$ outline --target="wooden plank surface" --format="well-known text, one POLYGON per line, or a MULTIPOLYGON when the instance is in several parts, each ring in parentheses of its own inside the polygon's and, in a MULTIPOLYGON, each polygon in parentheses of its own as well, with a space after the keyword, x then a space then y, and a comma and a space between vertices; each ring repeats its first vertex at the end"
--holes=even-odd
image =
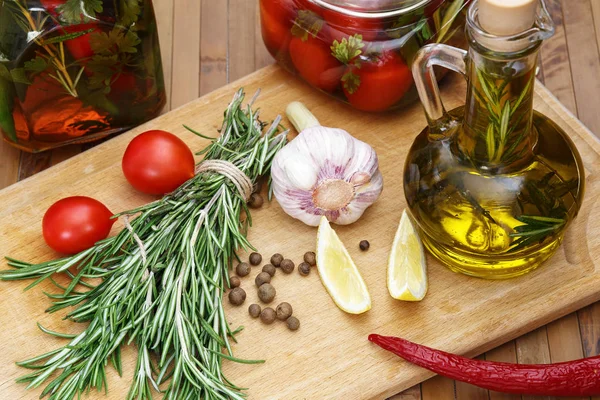
MULTIPOLYGON (((238 77, 268 64, 271 60, 260 38, 256 0, 176 0, 154 0, 159 26, 161 48, 168 96, 166 111, 196 97, 216 89, 238 77), (239 43, 244 43, 248 48, 243 48, 239 43), (247 36, 240 39, 240 32, 247 36)), ((597 101, 600 83, 598 61, 600 34, 600 0, 546 0, 557 26, 557 34, 545 43, 541 53, 544 82, 553 94, 575 115, 580 117, 595 134, 600 134, 600 124, 597 101)), ((560 354, 566 358, 577 358, 577 347, 580 342, 585 356, 600 354, 600 305, 596 304, 578 311, 565 319, 569 329, 556 329, 556 338, 550 340, 552 328, 547 329, 548 341, 521 340, 519 346, 523 351, 530 347, 532 352, 549 353, 551 361, 557 361, 554 354, 560 354)), ((0 188, 5 187, 69 158, 88 146, 73 146, 41 155, 23 154, 0 142, 0 188)), ((423 399, 455 399, 455 384, 441 378, 435 378, 421 385, 423 399)), ((515 343, 492 351, 492 359, 515 361, 515 343)), ((490 399, 502 398, 496 394, 490 393, 490 399)), ((413 397, 417 387, 409 394, 413 397)))
MULTIPOLYGON (((315 112, 324 125, 346 128, 360 139, 370 142, 378 153, 382 174, 389 183, 381 198, 356 225, 336 228, 342 240, 348 244, 357 243, 364 237, 373 238, 368 255, 349 245, 349 250, 360 267, 373 299, 373 309, 361 316, 350 316, 337 309, 320 283, 316 273, 306 278, 279 275, 275 277, 279 301, 291 301, 302 324, 301 332, 290 332, 280 324, 265 326, 248 316, 246 308, 224 304, 231 326, 244 325, 245 329, 233 347, 236 356, 248 359, 267 359, 264 365, 224 364, 224 373, 242 387, 250 387, 249 399, 338 398, 375 399, 393 395, 431 376, 428 372, 408 364, 369 343, 365 337, 373 331, 388 335, 399 335, 449 351, 474 356, 600 299, 600 271, 592 255, 600 250, 600 243, 593 239, 600 203, 589 199, 567 233, 565 244, 544 267, 519 279, 503 281, 486 281, 452 273, 428 256, 430 291, 424 301, 415 304, 398 302, 390 298, 385 285, 385 263, 401 211, 405 206, 400 181, 401 173, 397 160, 404 158, 415 133, 426 121, 418 103, 401 113, 378 115, 358 113, 327 96, 315 92, 277 67, 268 67, 244 79, 208 95, 37 175, 25 182, 11 186, 0 192, 0 219, 7 222, 0 226, 0 253, 33 261, 55 257, 39 236, 40 212, 59 197, 73 194, 92 195, 114 210, 128 209, 149 201, 150 197, 136 192, 125 183, 119 161, 129 140, 139 132, 152 128, 165 129, 179 135, 193 148, 200 148, 207 142, 182 129, 184 121, 207 135, 213 132, 235 87, 243 84, 250 94, 260 86, 263 92, 260 103, 265 118, 271 119, 291 101, 300 100, 315 112), (584 244, 573 245, 575 238, 590 237, 584 244), (37 201, 31 202, 33 191, 37 201)), ((0 286, 5 304, 9 305, 0 316, 0 354, 11 360, 29 357, 40 350, 54 347, 58 342, 36 331, 33 319, 54 330, 71 331, 78 329, 76 324, 62 322, 61 315, 47 315, 43 311, 48 303, 41 291, 51 290, 48 282, 25 295, 21 292, 28 282, 2 282, 0 286)), ((265 256, 280 251, 295 260, 314 247, 315 229, 291 220, 274 201, 253 214, 253 225, 248 238, 265 256)), ((540 85, 536 90, 535 106, 569 132, 580 151, 588 174, 587 189, 590 198, 595 199, 600 192, 600 143, 540 85)), ((547 328, 543 327, 517 340, 517 358, 523 362, 550 362, 547 328)), ((29 393, 13 379, 23 371, 9 363, 0 373, 0 391, 10 398, 25 398, 29 393)), ((448 108, 460 105, 462 80, 456 78, 444 86, 448 108)), ((488 399, 488 392, 457 382, 455 388, 457 399, 488 399)), ((129 378, 117 379, 111 371, 109 399, 121 398, 129 378)), ((129 352, 124 355, 125 377, 130 377, 133 360, 129 352)), ((247 304, 256 301, 256 291, 248 290, 247 304)), ((243 279, 242 286, 253 285, 252 277, 243 279)), ((103 394, 92 393, 89 398, 104 398, 103 394)), ((401 397, 414 396, 416 387, 401 397)))

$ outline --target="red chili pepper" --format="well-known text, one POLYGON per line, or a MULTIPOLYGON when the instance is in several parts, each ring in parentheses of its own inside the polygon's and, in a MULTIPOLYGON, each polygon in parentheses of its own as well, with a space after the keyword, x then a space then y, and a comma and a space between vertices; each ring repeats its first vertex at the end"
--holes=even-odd
POLYGON ((474 360, 413 343, 404 339, 370 334, 369 340, 386 350, 390 351, 410 362, 443 376, 494 391, 517 394, 528 394, 546 396, 592 396, 600 394, 600 356, 592 357, 574 361, 552 364, 528 365, 474 360))

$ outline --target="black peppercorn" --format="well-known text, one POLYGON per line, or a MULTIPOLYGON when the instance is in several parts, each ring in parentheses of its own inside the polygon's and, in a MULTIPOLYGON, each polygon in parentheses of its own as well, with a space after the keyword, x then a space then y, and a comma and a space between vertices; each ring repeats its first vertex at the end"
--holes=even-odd
POLYGON ((259 317, 261 313, 261 309, 260 305, 256 304, 251 304, 248 310, 251 317, 255 318, 259 317))
POLYGON ((241 280, 236 276, 231 276, 229 279, 229 287, 233 289, 234 288, 239 287, 241 284, 241 280))
POLYGON ((284 258, 283 257, 281 254, 277 253, 273 255, 270 260, 272 265, 276 267, 279 267, 284 258))
POLYGON ((246 298, 246 293, 242 288, 238 287, 235 288, 229 292, 229 299, 230 303, 237 306, 242 305, 246 298))
POLYGON ((285 302, 280 303, 276 308, 276 313, 277 319, 284 321, 286 320, 292 315, 293 311, 292 307, 289 303, 285 302))
POLYGON ((261 272, 256 276, 255 281, 256 286, 260 288, 263 284, 268 283, 270 283, 271 279, 271 275, 269 273, 265 272, 261 272))
POLYGON ((248 263, 243 262, 239 264, 238 264, 236 268, 236 272, 238 276, 242 277, 247 276, 250 272, 250 267, 248 263))
POLYGON ((370 243, 366 240, 362 240, 359 244, 359 246, 360 250, 365 251, 367 251, 370 247, 370 243))
POLYGON ((315 252, 314 252, 310 251, 312 252, 307 252, 305 253, 303 258, 306 263, 307 263, 311 266, 315 266, 316 264, 316 256, 315 252))
POLYGON ((310 274, 311 267, 308 262, 303 262, 298 266, 298 270, 301 275, 306 276, 310 274))
POLYGON ((248 204, 251 208, 261 208, 264 203, 263 197, 258 193, 253 193, 250 197, 248 204))
POLYGON ((258 296, 261 301, 265 303, 268 303, 272 302, 276 295, 276 291, 274 287, 269 283, 265 283, 259 287, 258 292, 258 296))
POLYGON ((286 259, 281 262, 280 267, 284 273, 288 274, 292 273, 295 267, 295 265, 292 260, 286 259))
POLYGON ((272 277, 274 276, 276 272, 276 268, 271 264, 265 264, 267 265, 263 266, 262 271, 267 273, 272 277))
POLYGON ((294 331, 300 328, 300 324, 299 320, 295 317, 294 316, 290 316, 287 320, 286 323, 287 327, 291 330, 294 331))
POLYGON ((272 308, 268 307, 264 309, 263 309, 261 313, 260 314, 260 318, 262 322, 266 324, 270 324, 274 322, 276 318, 276 313, 272 308))
POLYGON ((251 265, 255 266, 259 265, 262 261, 262 255, 256 252, 252 252, 249 257, 249 261, 251 265))

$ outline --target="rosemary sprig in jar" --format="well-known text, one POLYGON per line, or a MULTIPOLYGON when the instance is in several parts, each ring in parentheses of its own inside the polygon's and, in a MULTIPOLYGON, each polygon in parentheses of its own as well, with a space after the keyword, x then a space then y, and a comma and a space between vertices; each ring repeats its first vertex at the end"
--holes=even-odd
MULTIPOLYGON (((210 171, 203 171, 163 199, 123 213, 127 227, 117 235, 97 243, 94 247, 71 257, 38 264, 31 264, 8 258, 8 264, 16 269, 0 272, 0 280, 37 279, 30 287, 61 272, 67 273, 72 280, 67 287, 55 284, 62 293, 47 295, 55 302, 48 312, 71 308, 66 318, 76 322, 90 322, 83 332, 73 336, 42 330, 53 335, 70 339, 67 345, 17 364, 34 371, 18 379, 36 388, 49 380, 42 394, 53 400, 71 399, 94 387, 98 390, 106 387, 105 367, 109 361, 121 373, 120 346, 135 343, 138 350, 137 364, 128 399, 152 399, 152 386, 157 392, 165 384, 164 399, 243 399, 242 391, 223 376, 220 365, 223 359, 246 362, 233 357, 229 342, 236 332, 230 331, 222 305, 222 291, 228 284, 228 269, 237 249, 251 247, 244 234, 251 221, 245 198, 232 178, 210 171), (90 278, 101 278, 101 283, 92 286, 90 278), (129 223, 128 216, 139 215, 129 223)), ((223 160, 234 165, 253 182, 260 176, 268 172, 274 155, 286 142, 286 134, 277 134, 279 117, 263 136, 264 125, 249 105, 242 109, 244 94, 240 89, 226 111, 221 136, 204 150, 205 160, 223 160)))
POLYGON ((27 7, 27 3, 20 0, 12 0, 5 2, 13 17, 16 22, 32 39, 41 49, 36 52, 36 58, 32 61, 22 70, 18 68, 11 72, 12 78, 22 83, 29 83, 26 72, 38 73, 44 71, 48 65, 54 70, 48 75, 61 84, 67 93, 74 97, 79 97, 77 86, 81 78, 84 71, 84 67, 79 68, 76 74, 72 77, 68 70, 69 66, 65 58, 64 42, 86 34, 93 30, 70 33, 48 39, 44 38, 43 32, 47 31, 47 23, 52 16, 46 14, 43 18, 38 14, 36 19, 27 7))
POLYGON ((530 114, 531 109, 528 105, 532 102, 535 74, 530 74, 517 77, 513 76, 495 77, 481 69, 474 67, 476 71, 476 80, 473 91, 480 103, 479 107, 487 111, 487 117, 478 122, 476 128, 480 136, 485 139, 488 159, 490 162, 497 163, 509 164, 519 159, 523 154, 525 150, 521 145, 530 127, 522 124, 530 114), (511 101, 510 91, 517 81, 525 84, 520 90, 519 97, 511 101))

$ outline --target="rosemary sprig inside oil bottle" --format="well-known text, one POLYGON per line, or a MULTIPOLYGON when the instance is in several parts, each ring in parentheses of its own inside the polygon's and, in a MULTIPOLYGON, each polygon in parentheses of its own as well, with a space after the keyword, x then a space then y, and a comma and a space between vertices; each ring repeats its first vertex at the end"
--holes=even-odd
POLYGON ((529 136, 531 116, 532 111, 534 74, 530 73, 519 76, 503 75, 494 75, 475 66, 475 78, 472 83, 475 95, 479 104, 475 107, 479 109, 468 122, 471 129, 485 141, 488 163, 506 165, 518 160, 527 150, 523 139, 529 136))
MULTIPOLYGON (((213 172, 199 172, 196 176, 162 199, 119 215, 137 215, 127 229, 72 257, 35 264, 8 259, 14 270, 0 272, 1 280, 37 279, 30 287, 63 271, 72 279, 67 287, 56 284, 61 293, 47 295, 55 301, 49 312, 70 308, 66 318, 74 322, 90 322, 82 333, 70 336, 42 329, 53 335, 69 339, 69 344, 18 364, 34 371, 18 379, 36 388, 49 380, 42 394, 53 400, 71 399, 95 387, 98 391, 107 386, 105 370, 108 361, 121 374, 120 347, 134 342, 138 351, 136 370, 128 399, 151 399, 153 389, 165 384, 164 399, 243 399, 243 392, 223 376, 220 365, 223 359, 245 362, 232 357, 229 340, 236 332, 230 330, 221 302, 223 290, 228 284, 228 269, 237 249, 251 247, 244 234, 251 221, 246 200, 232 181, 221 174, 213 172), (93 285, 89 278, 101 278, 101 283, 93 285)), ((252 181, 269 171, 273 156, 286 142, 286 134, 277 135, 279 119, 262 135, 265 126, 251 106, 242 107, 244 93, 240 89, 226 111, 221 136, 203 151, 206 160, 224 160, 233 164, 252 181)))
POLYGON ((468 127, 484 140, 486 155, 485 159, 488 163, 506 166, 518 160, 528 149, 525 139, 529 137, 533 99, 533 85, 535 78, 535 74, 529 73, 518 76, 512 76, 510 66, 500 73, 492 73, 473 66, 476 75, 472 81, 473 88, 472 92, 476 98, 477 109, 468 120, 468 127))
POLYGON ((28 8, 26 2, 21 0, 8 0, 3 2, 11 12, 13 18, 33 42, 38 45, 40 49, 33 60, 26 62, 24 67, 11 70, 9 75, 4 77, 16 82, 30 84, 28 75, 43 72, 50 66, 52 71, 49 76, 59 82, 66 91, 73 97, 78 97, 77 86, 84 71, 84 67, 77 68, 76 71, 70 72, 65 56, 64 42, 90 33, 93 29, 70 33, 46 39, 43 34, 50 24, 51 15, 43 13, 32 14, 28 8))

